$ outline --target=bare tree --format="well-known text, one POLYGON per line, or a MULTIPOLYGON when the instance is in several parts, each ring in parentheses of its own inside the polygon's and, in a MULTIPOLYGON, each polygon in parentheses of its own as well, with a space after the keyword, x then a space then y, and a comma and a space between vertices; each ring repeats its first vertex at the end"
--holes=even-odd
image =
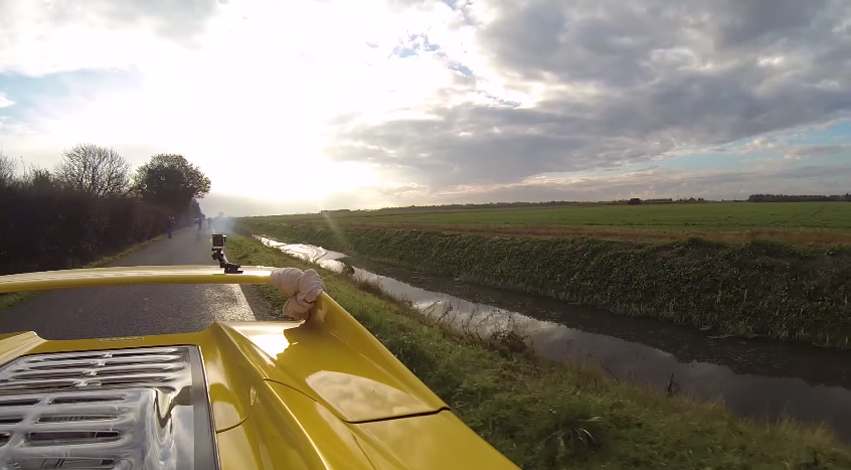
POLYGON ((15 161, 1 151, 0 152, 0 187, 9 186, 15 181, 16 173, 16 168, 15 161))
POLYGON ((130 164, 113 149, 90 144, 81 144, 63 152, 63 160, 57 166, 55 173, 56 179, 61 183, 100 197, 125 193, 129 185, 130 179, 130 164))

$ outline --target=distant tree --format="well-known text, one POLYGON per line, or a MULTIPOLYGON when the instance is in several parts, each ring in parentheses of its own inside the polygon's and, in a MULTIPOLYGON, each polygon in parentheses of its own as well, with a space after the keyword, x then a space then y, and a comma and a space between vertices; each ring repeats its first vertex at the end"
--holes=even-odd
POLYGON ((55 170, 55 179, 62 184, 80 190, 97 197, 101 197, 126 193, 130 179, 130 164, 113 149, 90 144, 80 144, 63 152, 63 159, 57 166, 55 170))
POLYGON ((842 201, 842 197, 838 195, 793 195, 771 194, 753 194, 748 198, 748 202, 819 202, 842 201))
POLYGON ((133 192, 144 200, 169 209, 177 213, 191 212, 191 203, 193 199, 200 199, 209 192, 211 184, 209 180, 198 167, 188 162, 182 155, 168 154, 160 154, 151 158, 149 162, 137 169, 133 182, 133 192))
POLYGON ((189 207, 189 215, 194 218, 201 216, 203 214, 201 210, 199 202, 195 199, 194 198, 190 200, 189 207))
POLYGON ((637 205, 641 204, 641 199, 639 198, 632 198, 628 200, 628 204, 631 205, 637 205))

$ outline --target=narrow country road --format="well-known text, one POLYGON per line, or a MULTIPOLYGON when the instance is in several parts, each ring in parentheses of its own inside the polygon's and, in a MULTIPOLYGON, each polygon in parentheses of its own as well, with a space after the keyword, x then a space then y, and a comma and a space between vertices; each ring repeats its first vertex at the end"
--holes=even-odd
MULTIPOLYGON (((193 332, 205 329, 214 321, 234 321, 255 320, 254 315, 238 285, 166 285, 162 286, 129 286, 102 288, 69 289, 46 292, 18 306, 0 311, 0 333, 31 331, 46 339, 77 339, 193 332)), ((199 233, 194 227, 175 232, 173 239, 167 239, 147 247, 113 264, 113 266, 202 264, 216 265, 210 256, 210 234, 206 230, 199 233)))

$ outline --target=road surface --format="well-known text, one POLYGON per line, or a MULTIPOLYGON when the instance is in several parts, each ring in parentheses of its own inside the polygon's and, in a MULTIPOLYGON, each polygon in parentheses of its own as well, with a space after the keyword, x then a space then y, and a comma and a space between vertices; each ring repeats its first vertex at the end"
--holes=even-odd
MULTIPOLYGON (((135 286, 71 289, 46 292, 18 306, 0 311, 0 333, 31 331, 46 339, 74 339, 183 333, 204 330, 214 321, 233 321, 256 320, 254 315, 240 287, 236 285, 167 285, 163 286, 135 286)), ((197 264, 217 265, 211 258, 209 232, 190 228, 175 232, 174 237, 151 245, 113 264, 117 266, 197 264)))

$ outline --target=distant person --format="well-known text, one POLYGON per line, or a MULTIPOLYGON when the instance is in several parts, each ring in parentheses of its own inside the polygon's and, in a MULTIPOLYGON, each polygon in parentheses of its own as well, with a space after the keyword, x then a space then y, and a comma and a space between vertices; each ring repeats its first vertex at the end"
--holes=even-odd
POLYGON ((198 217, 197 222, 198 231, 201 231, 202 229, 204 218, 204 216, 202 215, 198 217))
POLYGON ((206 221, 207 221, 208 229, 212 230, 212 225, 213 219, 211 218, 207 218, 206 221))
POLYGON ((173 231, 174 219, 172 216, 169 216, 167 220, 167 230, 168 238, 171 239, 173 231))

